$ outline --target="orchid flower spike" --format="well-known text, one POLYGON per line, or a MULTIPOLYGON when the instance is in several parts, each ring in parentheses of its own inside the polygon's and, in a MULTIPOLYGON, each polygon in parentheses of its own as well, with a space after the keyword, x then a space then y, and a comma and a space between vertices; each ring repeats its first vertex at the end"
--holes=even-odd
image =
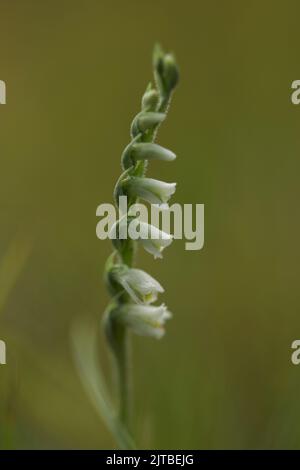
POLYGON ((151 160, 171 162, 177 157, 174 152, 155 143, 159 127, 166 119, 173 93, 179 78, 178 68, 173 54, 166 53, 157 45, 153 57, 154 84, 150 83, 142 97, 141 106, 130 127, 130 140, 121 156, 122 173, 115 186, 114 198, 119 211, 118 220, 112 225, 109 235, 114 246, 114 251, 106 262, 104 278, 112 299, 105 311, 103 322, 107 343, 114 359, 116 392, 113 400, 108 400, 109 388, 102 386, 104 381, 97 376, 97 364, 95 354, 88 337, 84 339, 84 344, 88 346, 88 357, 92 358, 90 363, 79 364, 85 381, 88 376, 90 381, 84 387, 91 390, 92 401, 102 413, 121 448, 135 448, 131 434, 131 413, 132 407, 131 388, 131 379, 130 330, 139 335, 161 338, 164 334, 166 321, 171 318, 171 314, 164 304, 157 306, 151 305, 164 290, 160 283, 144 271, 133 267, 138 243, 155 258, 161 258, 163 250, 173 242, 173 236, 137 218, 133 211, 140 198, 149 203, 158 205, 160 210, 167 205, 176 188, 176 183, 170 183, 146 177, 147 166, 151 160), (118 202, 121 196, 127 196, 125 208, 118 202), (115 401, 118 407, 115 411, 115 401))

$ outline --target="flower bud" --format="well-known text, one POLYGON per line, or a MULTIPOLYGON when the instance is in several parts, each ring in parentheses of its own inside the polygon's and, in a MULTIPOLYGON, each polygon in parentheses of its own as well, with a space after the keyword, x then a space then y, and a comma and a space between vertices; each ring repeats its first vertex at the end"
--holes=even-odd
POLYGON ((169 96, 177 84, 179 79, 179 73, 175 58, 173 54, 165 54, 159 45, 157 45, 154 50, 153 58, 153 62, 155 74, 156 82, 162 96, 165 97, 169 97, 169 96))
POLYGON ((143 111, 156 111, 159 100, 159 94, 156 89, 147 89, 145 93, 142 98, 142 104, 141 106, 143 111))
POLYGON ((133 121, 131 127, 131 134, 133 138, 137 136, 139 133, 143 133, 149 129, 150 129, 159 124, 164 120, 166 116, 164 113, 150 112, 143 112, 139 114, 138 114, 133 121))
POLYGON ((149 160, 154 159, 166 161, 173 161, 177 156, 171 151, 157 144, 151 143, 134 143, 131 150, 131 155, 134 160, 149 160))
POLYGON ((151 143, 137 143, 132 141, 125 149, 122 155, 121 160, 123 169, 125 170, 135 165, 138 160, 149 160, 154 159, 166 161, 173 161, 177 156, 171 151, 157 144, 151 143))
POLYGON ((178 84, 179 78, 179 71, 173 54, 167 54, 164 58, 164 78, 165 84, 170 93, 176 86, 178 84))

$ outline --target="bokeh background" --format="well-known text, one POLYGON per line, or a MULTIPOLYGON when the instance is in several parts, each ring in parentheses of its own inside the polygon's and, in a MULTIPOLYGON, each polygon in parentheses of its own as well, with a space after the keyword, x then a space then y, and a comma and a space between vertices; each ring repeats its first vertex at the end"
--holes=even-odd
MULTIPOLYGON (((300 108, 290 102, 292 80, 300 79, 299 34, 299 1, 180 1, 28 0, 0 1, 0 78, 7 83, 7 106, 0 106, 0 144, 1 148, 0 195, 1 219, 0 242, 0 338, 7 342, 8 364, 0 367, 0 448, 112 448, 116 445, 84 393, 73 364, 70 348, 70 330, 75 318, 86 317, 98 322, 109 299, 102 282, 103 265, 112 248, 109 242, 96 239, 96 208, 100 203, 112 201, 112 190, 120 171, 120 153, 129 140, 129 126, 140 105, 140 98, 151 77, 151 53, 156 40, 176 53, 182 76, 170 113, 159 134, 159 143, 173 149, 179 157, 173 164, 153 163, 148 174, 163 180, 179 182, 174 202, 205 204, 205 248, 200 251, 184 251, 184 243, 176 240, 161 260, 154 261, 148 253, 139 252, 139 265, 161 281, 166 290, 163 299, 174 313, 163 341, 134 337, 136 432, 140 448, 300 448, 300 368, 291 364, 291 342, 300 337, 299 175, 300 129, 300 108)), ((103 339, 100 352, 103 367, 108 374, 109 362, 103 339)))

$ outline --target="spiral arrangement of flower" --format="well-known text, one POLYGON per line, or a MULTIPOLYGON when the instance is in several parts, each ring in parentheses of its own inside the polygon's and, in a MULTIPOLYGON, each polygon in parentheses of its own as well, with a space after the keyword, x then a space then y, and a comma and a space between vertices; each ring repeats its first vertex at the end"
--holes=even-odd
POLYGON ((172 242, 172 236, 147 223, 136 220, 140 233, 147 234, 133 241, 130 237, 125 239, 119 236, 122 226, 132 220, 129 208, 140 199, 152 204, 165 205, 175 191, 176 184, 145 177, 148 161, 154 159, 171 161, 176 158, 174 153, 154 143, 158 127, 165 119, 173 91, 178 82, 178 69, 173 55, 164 53, 158 45, 154 52, 154 68, 155 88, 150 82, 142 98, 141 110, 135 117, 131 125, 131 141, 124 150, 121 159, 123 172, 118 180, 114 192, 115 203, 118 207, 120 196, 127 196, 128 213, 122 215, 113 228, 116 234, 113 240, 115 250, 109 258, 105 270, 105 279, 112 298, 104 316, 104 326, 109 345, 115 359, 119 393, 119 419, 127 427, 129 426, 131 410, 130 395, 130 357, 128 329, 137 334, 160 338, 164 333, 164 323, 172 316, 164 304, 157 306, 151 305, 164 290, 158 281, 142 270, 134 268, 133 264, 136 244, 141 243, 145 249, 156 258, 162 256, 162 250, 172 242))

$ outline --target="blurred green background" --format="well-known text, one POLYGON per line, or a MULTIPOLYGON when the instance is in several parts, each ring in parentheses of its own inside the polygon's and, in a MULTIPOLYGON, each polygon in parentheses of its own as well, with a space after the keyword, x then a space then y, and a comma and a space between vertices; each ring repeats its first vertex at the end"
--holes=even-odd
MULTIPOLYGON (((151 76, 152 45, 159 40, 165 49, 175 51, 181 72, 181 83, 175 94, 169 117, 160 130, 158 142, 175 151, 179 158, 172 164, 152 164, 148 175, 179 184, 173 203, 205 203, 205 245, 203 251, 184 251, 184 242, 176 241, 158 262, 140 250, 138 264, 165 285, 164 301, 174 313, 163 341, 157 342, 149 338, 134 338, 136 429, 140 448, 300 448, 300 369, 290 363, 291 343, 300 336, 299 176, 300 108, 290 102, 292 80, 300 79, 299 38, 299 1, 178 1, 28 0, 0 1, 0 78, 7 83, 7 106, 0 106, 0 143, 1 149, 0 202, 1 207, 0 262, 11 256, 20 272, 0 313, 0 338, 7 342, 8 365, 0 367, 0 448, 111 448, 116 445, 84 393, 72 361, 69 338, 71 325, 79 315, 99 321, 109 298, 101 280, 104 263, 112 248, 109 242, 96 239, 96 208, 100 203, 112 201, 113 186, 120 173, 120 154, 129 140, 129 126, 140 105, 140 98, 151 76), (27 257, 28 244, 33 248, 27 257)), ((104 369, 108 372, 109 363, 103 340, 101 354, 104 369)), ((0 278, 5 285, 8 274, 1 272, 0 278)))

